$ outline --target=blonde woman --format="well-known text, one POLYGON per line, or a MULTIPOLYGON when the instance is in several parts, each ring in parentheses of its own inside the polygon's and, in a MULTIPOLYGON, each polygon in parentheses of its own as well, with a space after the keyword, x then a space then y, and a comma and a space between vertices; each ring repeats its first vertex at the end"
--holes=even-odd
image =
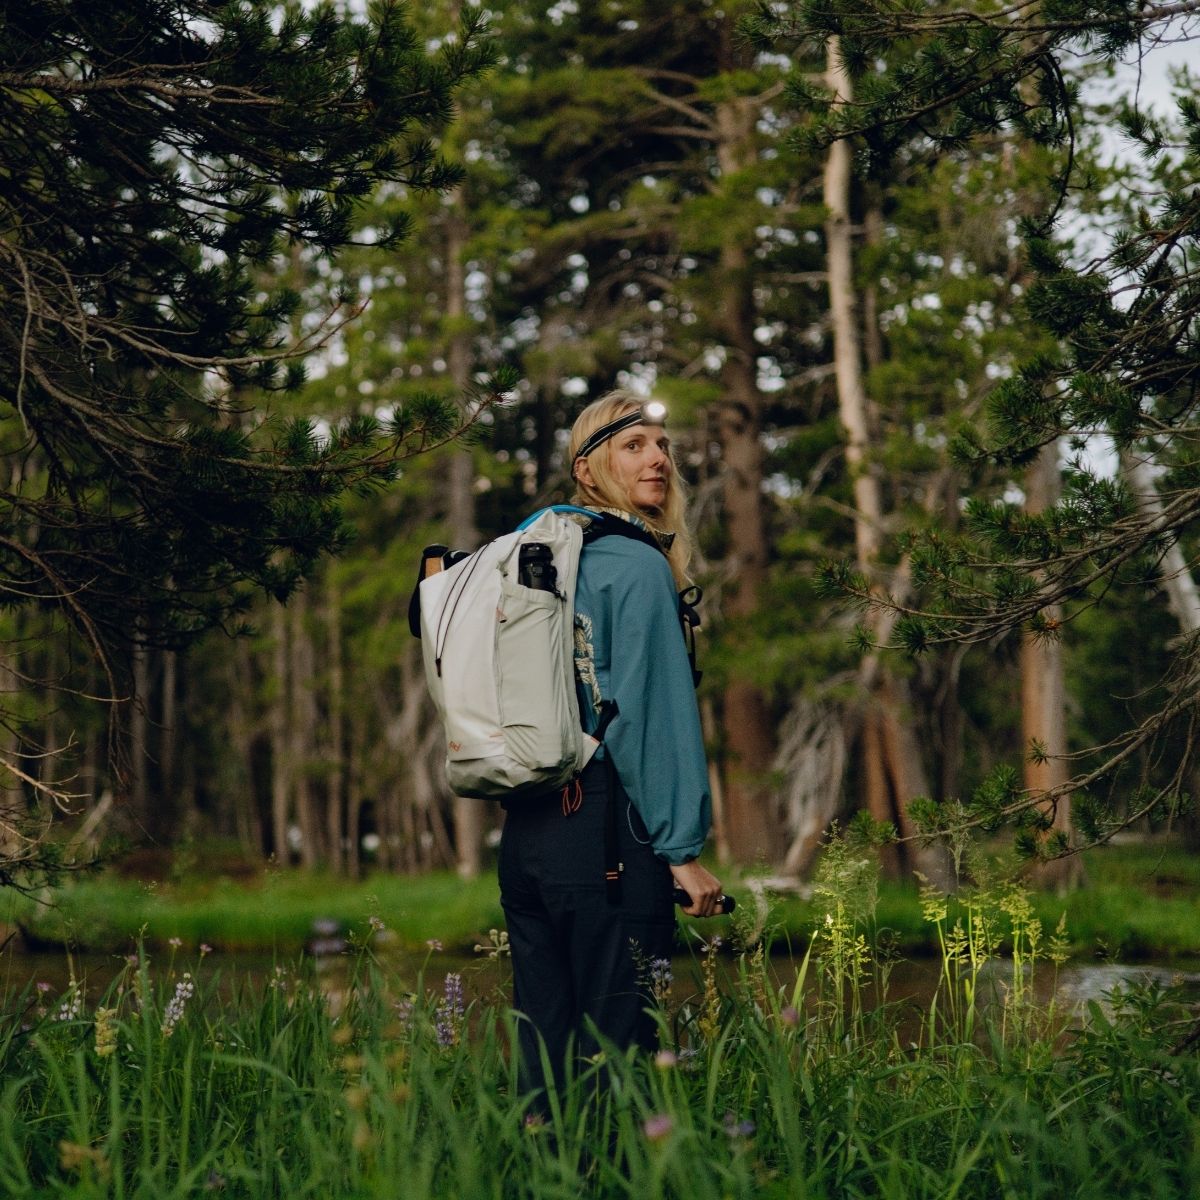
POLYGON ((619 390, 589 405, 573 424, 569 449, 575 486, 574 503, 590 511, 608 535, 587 542, 580 562, 575 605, 577 683, 584 728, 603 742, 575 790, 514 802, 508 810, 500 856, 500 885, 512 949, 516 1008, 521 1014, 522 1080, 534 1092, 545 1088, 540 1063, 543 1044, 558 1084, 572 1055, 587 1058, 597 1051, 596 1033, 618 1045, 654 1047, 656 1031, 648 1011, 651 979, 669 969, 674 927, 673 888, 679 886, 691 899, 684 912, 707 917, 721 910, 721 883, 696 860, 710 828, 710 797, 692 671, 681 627, 679 590, 685 587, 691 541, 684 524, 685 497, 672 456, 661 407, 619 390))

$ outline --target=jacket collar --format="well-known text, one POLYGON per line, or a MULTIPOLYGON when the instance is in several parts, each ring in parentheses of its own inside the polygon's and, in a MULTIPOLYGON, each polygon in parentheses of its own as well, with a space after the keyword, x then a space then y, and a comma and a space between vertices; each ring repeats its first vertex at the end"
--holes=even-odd
POLYGON ((619 508, 611 507, 592 506, 594 511, 622 519, 654 537, 663 553, 667 554, 670 550, 676 535, 672 532, 661 531, 654 528, 641 516, 619 508))

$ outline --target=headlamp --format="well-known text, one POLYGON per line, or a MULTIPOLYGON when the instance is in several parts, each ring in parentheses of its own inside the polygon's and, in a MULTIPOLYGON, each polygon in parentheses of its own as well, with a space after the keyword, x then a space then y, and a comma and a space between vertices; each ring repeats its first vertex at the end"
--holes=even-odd
POLYGON ((667 413, 665 404, 657 400, 651 400, 644 403, 638 408, 602 426, 591 434, 581 445, 576 455, 576 460, 587 456, 599 446, 626 428, 641 424, 664 427, 667 413))

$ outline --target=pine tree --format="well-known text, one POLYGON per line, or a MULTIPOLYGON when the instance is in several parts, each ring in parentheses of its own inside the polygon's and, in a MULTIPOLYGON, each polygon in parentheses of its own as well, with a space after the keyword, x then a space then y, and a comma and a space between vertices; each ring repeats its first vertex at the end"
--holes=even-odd
MULTIPOLYGON (((911 154, 970 156, 998 130, 1035 145, 1062 147, 1052 203, 1025 219, 1026 311, 1052 341, 991 391, 985 419, 958 436, 955 456, 968 470, 1022 471, 1061 440, 1071 455, 1061 497, 1034 512, 978 491, 966 505, 964 533, 933 532, 913 543, 912 576, 923 602, 891 596, 898 642, 917 653, 934 644, 972 644, 1018 629, 1032 639, 1057 639, 1067 623, 1115 587, 1143 594, 1157 585, 1157 562, 1174 541, 1189 539, 1197 511, 1196 462, 1192 451, 1199 361, 1200 294, 1193 262, 1200 221, 1200 194, 1195 187, 1200 108, 1190 95, 1180 99, 1175 134, 1130 107, 1119 120, 1151 164, 1158 195, 1139 205, 1105 252, 1082 264, 1058 231, 1072 188, 1085 187, 1074 152, 1086 120, 1067 62, 1073 57, 1107 65, 1172 32, 1172 24, 1200 7, 1066 2, 1020 9, 929 5, 914 10, 874 3, 774 6, 750 23, 758 33, 783 34, 799 47, 838 36, 857 89, 854 108, 839 108, 808 94, 826 113, 810 132, 814 144, 853 136, 860 148, 860 169, 875 172, 911 154), (1086 453, 1103 434, 1122 452, 1150 458, 1163 469, 1161 506, 1141 502, 1122 480, 1093 468, 1086 453), (901 69, 875 70, 876 59, 903 50, 901 69)), ((1186 636, 1159 686, 1157 709, 1066 779, 1047 789, 1020 789, 1008 775, 981 789, 957 822, 969 826, 1016 820, 1021 847, 1045 858, 1067 849, 1067 834, 1050 830, 1056 802, 1082 790, 1075 819, 1085 841, 1106 837, 1127 822, 1173 805, 1187 768, 1131 806, 1098 804, 1084 791, 1193 713, 1198 663, 1196 637, 1186 636)), ((840 572, 841 582, 865 597, 867 581, 840 572)))
MULTIPOLYGON (((36 0, 7 10, 0 34, 0 220, 0 434, 11 465, 0 493, 2 602, 23 635, 24 612, 41 611, 83 643, 109 698, 128 696, 127 646, 179 646, 211 627, 232 625, 259 589, 285 598, 324 554, 345 544, 340 497, 393 477, 402 457, 447 440, 464 423, 458 409, 435 396, 417 395, 384 417, 359 415, 323 430, 314 421, 273 418, 270 404, 247 404, 301 382, 303 355, 328 342, 362 307, 348 288, 316 319, 277 270, 283 253, 311 262, 334 255, 353 240, 354 211, 379 182, 400 184, 416 193, 446 189, 459 177, 430 143, 450 117, 453 94, 495 57, 477 12, 466 14, 458 37, 429 52, 400 5, 385 0, 364 20, 329 7, 122 0, 101 7, 78 0, 36 0)), ((402 215, 373 234, 382 248, 399 244, 408 222, 402 215)), ((12 652, 8 668, 27 676, 29 651, 12 652)), ((49 786, 13 762, 34 789, 49 786)), ((63 670, 54 684, 79 683, 63 670)))

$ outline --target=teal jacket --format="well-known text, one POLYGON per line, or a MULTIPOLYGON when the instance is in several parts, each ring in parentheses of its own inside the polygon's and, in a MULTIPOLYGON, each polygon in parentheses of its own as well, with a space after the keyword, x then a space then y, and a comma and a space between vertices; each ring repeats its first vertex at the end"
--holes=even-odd
POLYGON ((711 825, 711 799, 696 696, 681 627, 675 582, 664 554, 645 543, 620 536, 606 536, 586 545, 580 560, 575 605, 575 661, 581 713, 585 731, 595 732, 601 700, 616 701, 619 712, 605 733, 604 744, 622 784, 644 822, 656 854, 670 864, 679 864, 698 856, 711 825))

